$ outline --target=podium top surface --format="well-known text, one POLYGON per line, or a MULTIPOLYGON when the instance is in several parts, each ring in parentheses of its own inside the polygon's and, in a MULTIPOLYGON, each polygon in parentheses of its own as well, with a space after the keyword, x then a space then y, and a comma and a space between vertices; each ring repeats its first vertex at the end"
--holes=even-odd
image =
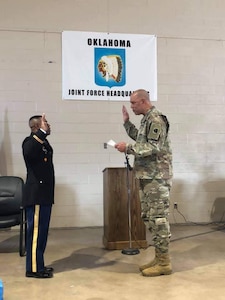
POLYGON ((119 169, 126 169, 126 167, 108 167, 104 168, 102 172, 105 172, 103 171, 114 169, 114 170, 119 169))

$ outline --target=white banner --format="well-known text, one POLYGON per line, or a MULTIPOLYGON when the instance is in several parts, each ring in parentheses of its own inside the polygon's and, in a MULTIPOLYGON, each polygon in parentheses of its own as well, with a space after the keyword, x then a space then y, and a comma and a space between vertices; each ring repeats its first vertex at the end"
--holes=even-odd
POLYGON ((141 35, 127 34, 107 33, 87 32, 65 31, 62 34, 62 99, 67 100, 130 100, 129 96, 134 90, 141 89, 146 89, 150 94, 151 101, 157 101, 157 40, 155 35, 141 35))

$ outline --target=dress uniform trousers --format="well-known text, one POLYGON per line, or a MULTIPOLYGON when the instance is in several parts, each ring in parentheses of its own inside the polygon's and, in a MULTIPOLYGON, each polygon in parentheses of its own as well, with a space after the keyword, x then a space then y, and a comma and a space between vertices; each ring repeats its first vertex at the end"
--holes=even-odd
POLYGON ((27 251, 26 260, 26 272, 38 272, 43 271, 45 266, 44 261, 44 254, 46 247, 48 235, 50 219, 51 215, 52 205, 35 205, 26 207, 27 225, 27 234, 26 247, 27 251))

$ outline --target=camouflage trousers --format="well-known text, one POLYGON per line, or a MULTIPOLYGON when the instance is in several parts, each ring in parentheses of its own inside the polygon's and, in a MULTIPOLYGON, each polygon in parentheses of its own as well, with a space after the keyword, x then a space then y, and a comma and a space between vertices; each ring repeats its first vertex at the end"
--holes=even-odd
POLYGON ((161 253, 167 253, 169 250, 169 244, 171 235, 169 221, 168 222, 169 210, 169 196, 171 185, 171 183, 163 180, 139 179, 139 194, 141 205, 141 216, 148 230, 151 232, 154 245, 161 253))

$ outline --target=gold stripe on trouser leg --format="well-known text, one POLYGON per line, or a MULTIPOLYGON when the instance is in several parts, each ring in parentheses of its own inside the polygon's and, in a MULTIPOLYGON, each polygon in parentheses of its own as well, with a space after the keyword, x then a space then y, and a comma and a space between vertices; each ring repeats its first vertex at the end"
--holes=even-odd
POLYGON ((32 272, 37 272, 37 250, 37 244, 38 232, 39 226, 38 228, 39 220, 39 215, 40 207, 39 205, 35 205, 34 220, 33 240, 32 243, 32 272))

